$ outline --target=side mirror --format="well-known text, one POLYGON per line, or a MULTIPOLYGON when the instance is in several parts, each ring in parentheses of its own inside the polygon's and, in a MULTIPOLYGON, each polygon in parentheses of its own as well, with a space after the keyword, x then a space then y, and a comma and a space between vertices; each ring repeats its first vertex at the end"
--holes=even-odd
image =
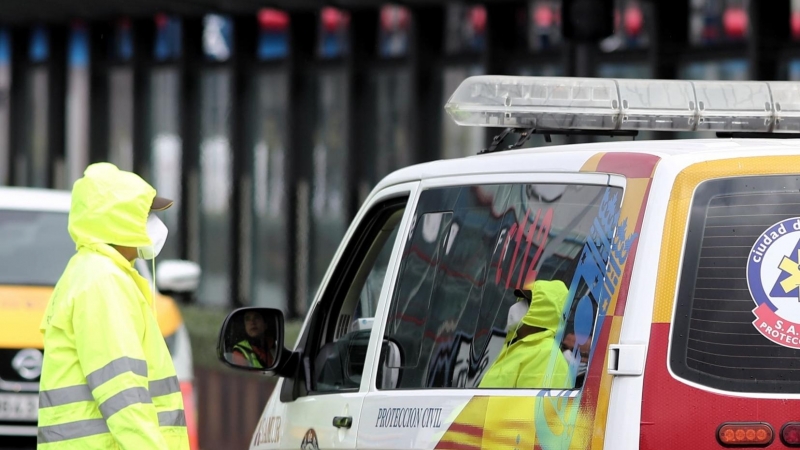
POLYGON ((235 310, 228 315, 223 324, 219 336, 217 350, 220 361, 231 367, 251 371, 266 372, 273 376, 281 364, 284 342, 284 319, 282 311, 278 309, 257 307, 248 307, 235 310))
POLYGON ((201 269, 199 265, 193 262, 181 260, 165 260, 158 264, 156 270, 156 281, 158 290, 162 292, 181 293, 191 293, 197 290, 200 283, 201 269))

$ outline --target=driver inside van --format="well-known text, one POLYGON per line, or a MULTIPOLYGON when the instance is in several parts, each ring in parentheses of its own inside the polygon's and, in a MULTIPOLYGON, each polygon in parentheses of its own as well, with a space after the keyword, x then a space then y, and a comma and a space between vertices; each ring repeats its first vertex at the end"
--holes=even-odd
POLYGON ((515 290, 515 294, 518 298, 530 301, 530 305, 518 325, 511 327, 504 346, 496 360, 488 370, 479 384, 479 388, 513 388, 572 389, 573 383, 569 374, 569 366, 556 339, 556 333, 561 323, 566 299, 569 291, 564 283, 558 280, 539 280, 521 290, 515 290))
POLYGON ((243 316, 243 323, 246 338, 234 345, 232 355, 233 363, 240 366, 246 366, 258 368, 269 368, 273 366, 275 353, 275 343, 274 328, 268 326, 262 314, 257 311, 247 311, 243 316))

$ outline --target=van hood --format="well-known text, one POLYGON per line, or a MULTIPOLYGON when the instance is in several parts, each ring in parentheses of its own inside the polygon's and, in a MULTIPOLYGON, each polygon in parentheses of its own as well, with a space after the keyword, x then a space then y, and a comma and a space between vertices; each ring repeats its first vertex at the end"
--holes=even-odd
POLYGON ((156 190, 140 177, 133 173, 119 170, 115 165, 108 163, 96 163, 87 167, 82 178, 74 183, 72 191, 68 227, 69 232, 77 248, 99 244, 110 244, 134 248, 152 245, 146 231, 146 223, 153 200, 156 195, 156 190))

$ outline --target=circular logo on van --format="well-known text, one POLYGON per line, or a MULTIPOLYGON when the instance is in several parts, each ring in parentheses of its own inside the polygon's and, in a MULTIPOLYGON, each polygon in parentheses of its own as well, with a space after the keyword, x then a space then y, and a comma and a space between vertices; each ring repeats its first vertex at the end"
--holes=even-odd
POLYGON ((43 359, 42 351, 30 348, 19 351, 12 360, 11 364, 21 377, 27 380, 33 380, 37 378, 41 375, 43 359))
POLYGON ((746 275, 748 288, 757 307, 752 311, 756 318, 752 323, 760 333, 777 344, 791 348, 800 349, 800 217, 795 217, 774 224, 760 235, 753 246, 748 258, 746 275))

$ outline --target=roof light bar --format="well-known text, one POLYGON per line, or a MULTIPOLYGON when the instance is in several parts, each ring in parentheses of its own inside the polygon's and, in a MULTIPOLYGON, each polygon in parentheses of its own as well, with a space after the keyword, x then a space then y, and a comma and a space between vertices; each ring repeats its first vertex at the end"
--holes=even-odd
POLYGON ((766 133, 800 133, 800 83, 790 82, 726 81, 700 81, 503 76, 474 76, 464 80, 444 107, 458 125, 471 126, 569 130, 649 130, 672 131, 716 131, 766 133))

